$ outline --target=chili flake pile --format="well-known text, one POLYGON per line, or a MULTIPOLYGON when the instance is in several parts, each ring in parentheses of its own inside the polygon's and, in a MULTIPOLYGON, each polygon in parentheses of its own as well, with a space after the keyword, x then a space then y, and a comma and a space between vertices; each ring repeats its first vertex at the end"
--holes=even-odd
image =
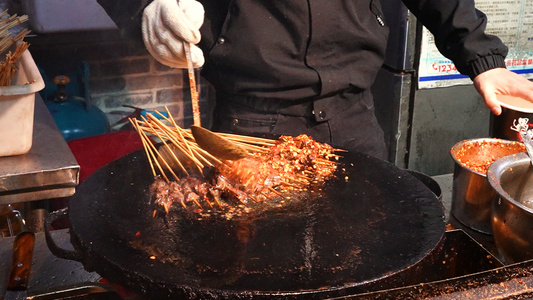
POLYGON ((471 170, 482 174, 486 174, 489 167, 492 163, 502 157, 509 155, 526 151, 525 147, 522 142, 494 139, 490 140, 478 140, 465 143, 462 147, 451 153, 462 166, 471 170))

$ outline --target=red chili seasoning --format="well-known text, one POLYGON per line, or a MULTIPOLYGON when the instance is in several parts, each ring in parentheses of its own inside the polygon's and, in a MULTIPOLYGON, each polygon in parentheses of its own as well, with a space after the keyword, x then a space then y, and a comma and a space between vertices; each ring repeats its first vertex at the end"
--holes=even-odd
POLYGON ((459 163, 464 167, 478 173, 485 174, 492 163, 502 157, 509 155, 526 151, 526 150, 522 142, 501 140, 497 139, 493 139, 491 140, 481 140, 468 142, 458 149, 452 154, 459 163))

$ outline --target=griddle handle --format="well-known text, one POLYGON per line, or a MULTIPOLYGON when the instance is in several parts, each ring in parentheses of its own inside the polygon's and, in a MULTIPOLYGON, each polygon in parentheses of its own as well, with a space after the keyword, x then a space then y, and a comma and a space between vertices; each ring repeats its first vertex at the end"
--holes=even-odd
POLYGON ((78 261, 78 262, 82 262, 82 257, 79 253, 74 250, 65 249, 58 246, 53 239, 50 232, 50 228, 52 223, 60 218, 64 218, 68 216, 68 208, 64 208, 59 210, 51 212, 49 214, 45 221, 45 229, 44 227, 46 243, 49 249, 54 255, 60 258, 78 261))

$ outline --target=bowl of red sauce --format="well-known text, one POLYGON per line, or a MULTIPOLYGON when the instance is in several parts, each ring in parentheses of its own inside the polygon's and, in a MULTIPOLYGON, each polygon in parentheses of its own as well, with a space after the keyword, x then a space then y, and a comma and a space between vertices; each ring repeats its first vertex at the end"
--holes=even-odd
POLYGON ((498 197, 496 192, 487 180, 487 171, 491 164, 497 160, 505 156, 526 151, 522 142, 493 138, 481 138, 475 139, 463 140, 452 147, 450 153, 454 161, 454 169, 452 193, 451 213, 455 219, 465 226, 476 231, 486 234, 492 235, 491 216, 492 204, 498 197))

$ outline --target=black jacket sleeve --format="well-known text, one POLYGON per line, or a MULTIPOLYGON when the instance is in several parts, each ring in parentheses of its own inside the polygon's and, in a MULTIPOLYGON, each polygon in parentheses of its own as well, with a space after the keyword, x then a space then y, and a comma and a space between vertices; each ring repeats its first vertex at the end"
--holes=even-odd
MULTIPOLYGON (((442 54, 453 61, 459 72, 468 76, 472 79, 481 73, 490 69, 500 67, 505 67, 505 59, 508 49, 498 37, 485 33, 487 18, 485 14, 475 8, 474 0, 402 0, 409 9, 434 36, 437 47, 442 54)), ((97 0, 121 30, 123 34, 132 37, 140 37, 142 13, 144 9, 152 0, 97 0)))
POLYGON ((121 34, 127 37, 140 38, 141 34, 142 15, 144 8, 153 0, 97 0, 98 4, 104 9, 109 16, 115 23, 121 32, 121 34))
POLYGON ((405 4, 423 25, 434 35, 437 47, 442 54, 453 61, 459 72, 473 78, 487 70, 499 67, 505 67, 505 57, 509 50, 498 37, 485 33, 487 18, 485 14, 475 8, 473 0, 402 0, 405 4))

